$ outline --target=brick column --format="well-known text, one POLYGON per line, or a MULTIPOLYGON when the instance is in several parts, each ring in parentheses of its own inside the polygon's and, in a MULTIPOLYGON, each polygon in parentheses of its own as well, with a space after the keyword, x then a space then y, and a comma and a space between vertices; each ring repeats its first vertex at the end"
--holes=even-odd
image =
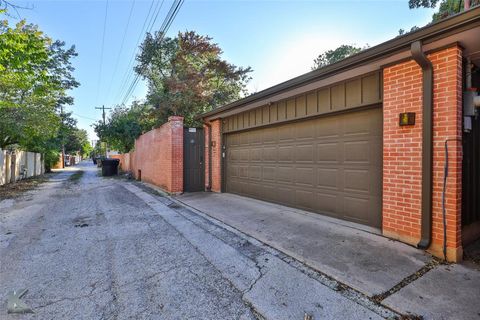
POLYGON ((206 161, 205 170, 205 184, 206 188, 211 187, 211 192, 221 192, 222 171, 221 170, 222 151, 221 140, 221 119, 210 121, 209 124, 211 127, 211 152, 212 150, 211 162, 212 170, 211 168, 212 182, 209 181, 209 150, 208 145, 209 141, 209 130, 208 126, 204 126, 205 130, 205 157, 206 161))
MULTIPOLYGON (((422 170, 421 166, 422 148, 422 70, 412 59, 384 69, 383 76, 384 95, 383 104, 384 119, 383 136, 383 231, 384 235, 415 245, 419 242, 421 231, 421 192, 422 170), (399 127, 399 115, 403 112, 416 112, 416 124, 412 126, 399 127)), ((433 191, 432 244, 428 250, 437 256, 442 256, 443 235, 442 206, 441 202, 445 159, 444 144, 446 139, 460 139, 462 135, 461 131, 462 103, 461 99, 462 91, 462 65, 461 48, 454 46, 428 55, 434 67, 434 75, 433 128, 434 132, 433 147, 433 191)), ((449 142, 449 173, 446 196, 447 224, 447 258, 452 261, 460 261, 462 253, 461 236, 461 142, 453 140, 449 142)))
POLYGON ((204 161, 205 165, 204 167, 205 171, 204 172, 204 176, 205 190, 209 190, 211 185, 211 183, 209 175, 210 162, 209 153, 210 152, 209 147, 210 141, 209 137, 210 131, 210 127, 204 124, 203 126, 204 130, 204 161))
POLYGON ((168 118, 171 130, 171 181, 170 192, 175 193, 183 193, 183 140, 184 136, 183 123, 183 117, 179 116, 172 116, 168 118))

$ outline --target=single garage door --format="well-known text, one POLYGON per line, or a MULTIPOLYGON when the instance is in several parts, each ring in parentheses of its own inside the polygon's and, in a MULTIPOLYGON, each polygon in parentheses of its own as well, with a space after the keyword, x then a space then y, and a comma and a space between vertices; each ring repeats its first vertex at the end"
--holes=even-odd
POLYGON ((381 224, 382 156, 382 108, 376 108, 269 127, 234 133, 226 134, 226 191, 303 209, 380 228, 381 224))

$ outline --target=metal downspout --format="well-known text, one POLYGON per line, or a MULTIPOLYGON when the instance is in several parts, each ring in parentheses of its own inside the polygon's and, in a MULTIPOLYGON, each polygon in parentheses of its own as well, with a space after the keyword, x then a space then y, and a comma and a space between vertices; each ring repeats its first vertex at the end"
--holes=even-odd
POLYGON ((421 41, 416 41, 411 44, 411 56, 422 69, 422 102, 423 106, 422 149, 422 177, 421 194, 422 198, 421 205, 421 239, 417 246, 419 248, 426 249, 430 246, 432 235, 432 177, 433 155, 433 67, 431 62, 425 55, 422 49, 422 45, 421 41))
POLYGON ((210 124, 206 123, 204 123, 205 125, 208 129, 208 152, 209 150, 208 157, 208 179, 209 183, 208 184, 207 191, 211 191, 212 187, 212 128, 210 124))

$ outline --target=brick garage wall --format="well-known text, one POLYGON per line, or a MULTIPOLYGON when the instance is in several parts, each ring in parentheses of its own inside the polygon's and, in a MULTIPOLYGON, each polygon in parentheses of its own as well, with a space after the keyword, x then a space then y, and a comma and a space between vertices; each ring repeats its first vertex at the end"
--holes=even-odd
MULTIPOLYGON (((384 99, 383 107, 384 111, 383 184, 383 231, 384 235, 415 245, 420 241, 421 233, 422 129, 422 69, 412 60, 411 60, 385 68, 383 73, 384 99), (401 112, 416 112, 416 122, 414 126, 400 127, 398 123, 401 112)), ((461 48, 454 46, 428 55, 433 65, 434 70, 433 128, 434 132, 433 145, 433 194, 432 243, 429 249, 435 256, 443 257, 442 249, 443 245, 442 194, 445 157, 444 144, 446 139, 454 139, 449 142, 449 173, 446 196, 447 238, 447 258, 452 261, 459 261, 462 255, 461 238, 461 172, 462 156, 461 143, 455 139, 461 139, 462 97, 462 55, 461 48)))
POLYGON ((212 181, 209 181, 209 171, 210 161, 208 161, 209 157, 209 139, 210 129, 208 126, 204 126, 205 144, 205 157, 206 161, 205 170, 205 185, 206 189, 209 189, 214 192, 221 192, 221 158, 222 154, 221 145, 221 121, 222 120, 219 119, 209 122, 211 129, 211 135, 212 139, 211 144, 212 156, 211 160, 212 170, 212 181))
POLYGON ((141 180, 158 186, 171 193, 179 193, 183 192, 183 117, 177 116, 173 116, 169 118, 167 123, 140 136, 135 142, 135 151, 125 154, 119 156, 120 162, 123 171, 131 171, 134 177, 141 180), (141 178, 139 175, 141 170, 141 178))

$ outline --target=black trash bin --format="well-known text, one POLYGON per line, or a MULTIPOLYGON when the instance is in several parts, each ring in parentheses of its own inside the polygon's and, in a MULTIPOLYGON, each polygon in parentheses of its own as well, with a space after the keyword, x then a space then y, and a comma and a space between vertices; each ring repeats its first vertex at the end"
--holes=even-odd
POLYGON ((102 176, 110 176, 117 175, 118 173, 118 168, 120 160, 118 159, 107 158, 102 160, 102 176))

